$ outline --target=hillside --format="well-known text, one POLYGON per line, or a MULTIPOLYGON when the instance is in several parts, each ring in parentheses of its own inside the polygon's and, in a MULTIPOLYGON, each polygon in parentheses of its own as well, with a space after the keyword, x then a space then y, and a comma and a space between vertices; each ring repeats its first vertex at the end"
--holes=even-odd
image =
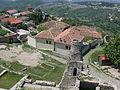
MULTIPOLYGON (((118 9, 114 7, 114 4, 104 3, 100 5, 90 6, 92 4, 88 5, 85 4, 89 4, 84 2, 80 3, 53 3, 44 5, 43 4, 40 8, 44 11, 50 14, 52 14, 56 16, 64 17, 68 17, 72 19, 75 23, 73 24, 78 25, 86 25, 90 26, 99 27, 104 30, 110 31, 114 33, 118 33, 119 32, 120 34, 120 13, 118 9), (108 6, 110 7, 107 7, 108 6), (105 7, 107 8, 104 8, 105 7)), ((64 21, 70 23, 72 22, 70 21, 64 21)))
POLYGON ((6 10, 16 8, 14 9, 23 10, 28 6, 32 6, 35 7, 39 5, 44 3, 43 0, 0 0, 0 10, 6 10))

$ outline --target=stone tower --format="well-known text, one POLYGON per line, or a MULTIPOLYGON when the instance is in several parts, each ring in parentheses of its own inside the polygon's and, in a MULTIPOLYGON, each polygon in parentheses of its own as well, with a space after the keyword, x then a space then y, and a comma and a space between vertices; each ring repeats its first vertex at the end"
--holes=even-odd
POLYGON ((68 65, 64 74, 63 80, 62 81, 60 85, 61 88, 71 88, 75 86, 76 80, 77 79, 80 77, 81 72, 83 63, 82 64, 83 58, 81 50, 82 52, 82 41, 80 40, 73 40, 70 53, 70 57, 68 63, 68 65))

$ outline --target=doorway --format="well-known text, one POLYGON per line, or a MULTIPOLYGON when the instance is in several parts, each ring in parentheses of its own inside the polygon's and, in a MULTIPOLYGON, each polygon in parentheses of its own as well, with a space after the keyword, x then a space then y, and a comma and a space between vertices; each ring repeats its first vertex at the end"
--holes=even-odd
POLYGON ((73 76, 77 76, 77 68, 74 68, 73 72, 73 76))

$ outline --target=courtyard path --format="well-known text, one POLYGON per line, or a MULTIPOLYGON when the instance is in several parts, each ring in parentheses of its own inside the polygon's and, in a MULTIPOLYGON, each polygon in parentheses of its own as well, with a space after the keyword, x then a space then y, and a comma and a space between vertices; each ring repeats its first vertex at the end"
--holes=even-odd
POLYGON ((94 67, 89 64, 89 59, 92 54, 93 53, 98 50, 99 50, 103 49, 100 47, 96 47, 98 48, 93 49, 88 53, 84 56, 84 62, 83 60, 84 65, 89 65, 90 70, 90 74, 96 78, 100 80, 100 82, 104 82, 109 84, 113 86, 116 86, 118 88, 115 90, 120 90, 120 81, 111 77, 107 75, 101 71, 98 70, 94 67))
POLYGON ((51 55, 47 53, 45 53, 41 51, 39 51, 39 53, 47 56, 58 61, 59 62, 65 64, 67 64, 67 60, 66 60, 62 58, 56 57, 58 56, 51 55))
POLYGON ((27 84, 26 82, 25 86, 24 84, 25 90, 30 90, 28 89, 33 90, 60 90, 60 89, 56 87, 44 86, 39 85, 27 84))

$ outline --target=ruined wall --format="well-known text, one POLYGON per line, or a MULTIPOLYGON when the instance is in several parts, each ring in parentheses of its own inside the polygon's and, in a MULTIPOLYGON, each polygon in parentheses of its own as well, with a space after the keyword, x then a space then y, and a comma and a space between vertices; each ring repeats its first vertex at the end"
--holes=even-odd
POLYGON ((27 40, 28 45, 33 46, 31 47, 37 48, 36 45, 36 39, 30 36, 26 37, 28 38, 28 42, 27 40))

